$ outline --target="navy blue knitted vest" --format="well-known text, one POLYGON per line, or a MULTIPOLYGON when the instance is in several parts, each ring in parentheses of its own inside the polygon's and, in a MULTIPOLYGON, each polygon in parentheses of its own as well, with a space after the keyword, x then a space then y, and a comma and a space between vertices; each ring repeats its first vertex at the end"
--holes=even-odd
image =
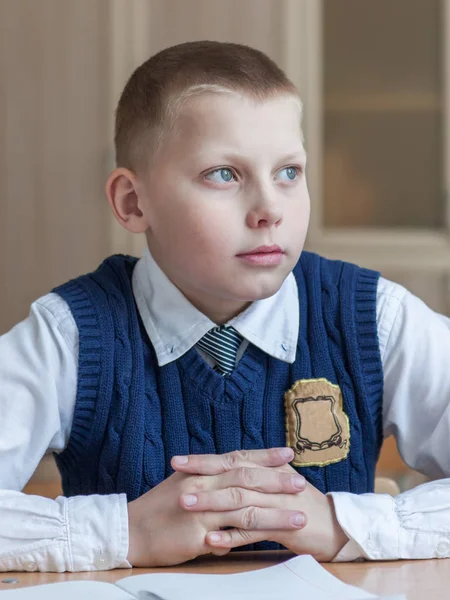
POLYGON ((78 391, 72 430, 67 448, 56 458, 66 495, 126 493, 130 502, 171 475, 170 459, 174 454, 223 453, 238 449, 259 449, 286 445, 284 394, 298 379, 324 378, 340 386, 350 424, 350 452, 345 460, 323 467, 310 467, 297 469, 320 491, 347 491, 361 493, 373 491, 375 467, 382 440, 381 420, 383 379, 376 324, 376 294, 378 274, 340 261, 331 261, 304 251, 294 271, 298 286, 300 307, 300 324, 296 362, 291 365, 269 356, 250 343, 233 374, 223 377, 215 372, 193 348, 177 360, 163 367, 158 366, 154 350, 141 323, 132 291, 131 278, 136 259, 122 256, 109 257, 95 272, 78 278, 54 290, 68 302, 79 331, 78 391))

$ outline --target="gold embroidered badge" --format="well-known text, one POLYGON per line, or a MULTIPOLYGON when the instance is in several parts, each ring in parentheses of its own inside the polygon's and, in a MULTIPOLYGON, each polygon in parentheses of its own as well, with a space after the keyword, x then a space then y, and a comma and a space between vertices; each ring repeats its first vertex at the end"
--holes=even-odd
POLYGON ((294 459, 291 463, 296 466, 323 466, 341 461, 347 457, 350 447, 349 419, 343 410, 343 400, 340 387, 323 378, 319 379, 299 380, 285 393, 286 426, 287 434, 287 445, 294 450, 294 459))

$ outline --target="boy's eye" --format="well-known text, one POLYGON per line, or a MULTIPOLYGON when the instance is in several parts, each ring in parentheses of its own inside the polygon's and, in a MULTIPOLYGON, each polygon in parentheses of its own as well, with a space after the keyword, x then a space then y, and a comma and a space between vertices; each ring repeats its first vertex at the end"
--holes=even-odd
POLYGON ((218 183, 227 183, 234 180, 235 178, 232 170, 228 168, 221 168, 210 172, 205 175, 205 178, 213 182, 218 183))
POLYGON ((278 178, 284 181, 294 181, 297 177, 299 174, 300 169, 294 166, 290 166, 280 170, 277 174, 278 178))

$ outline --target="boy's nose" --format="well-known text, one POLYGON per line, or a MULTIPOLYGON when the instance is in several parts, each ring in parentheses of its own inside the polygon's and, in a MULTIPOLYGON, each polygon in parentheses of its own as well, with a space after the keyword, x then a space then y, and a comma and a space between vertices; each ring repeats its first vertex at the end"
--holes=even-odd
POLYGON ((272 227, 273 226, 277 227, 281 224, 282 218, 282 214, 281 209, 274 205, 261 205, 250 210, 247 215, 247 226, 253 229, 258 228, 272 227))

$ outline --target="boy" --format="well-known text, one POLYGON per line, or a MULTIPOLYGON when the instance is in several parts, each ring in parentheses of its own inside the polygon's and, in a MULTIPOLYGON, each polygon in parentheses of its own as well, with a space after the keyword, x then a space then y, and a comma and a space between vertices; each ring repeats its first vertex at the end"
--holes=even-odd
POLYGON ((395 498, 372 494, 376 461, 384 435, 395 434, 405 461, 435 478, 449 475, 447 398, 450 384, 444 358, 450 350, 449 320, 436 314, 402 288, 381 278, 374 272, 302 252, 309 216, 299 94, 281 70, 262 53, 244 46, 199 41, 166 49, 139 67, 129 81, 118 104, 115 136, 117 167, 107 180, 106 193, 116 218, 129 232, 145 233, 149 249, 141 260, 121 256, 108 258, 97 271, 59 287, 33 304, 29 318, 0 339, 0 397, 3 423, 0 451, 0 570, 84 570, 177 564, 209 552, 220 555, 239 547, 270 548, 284 546, 298 553, 310 553, 320 560, 388 559, 450 556, 450 482, 429 483, 395 498), (65 496, 53 501, 19 493, 42 456, 53 450, 62 476, 65 496))

